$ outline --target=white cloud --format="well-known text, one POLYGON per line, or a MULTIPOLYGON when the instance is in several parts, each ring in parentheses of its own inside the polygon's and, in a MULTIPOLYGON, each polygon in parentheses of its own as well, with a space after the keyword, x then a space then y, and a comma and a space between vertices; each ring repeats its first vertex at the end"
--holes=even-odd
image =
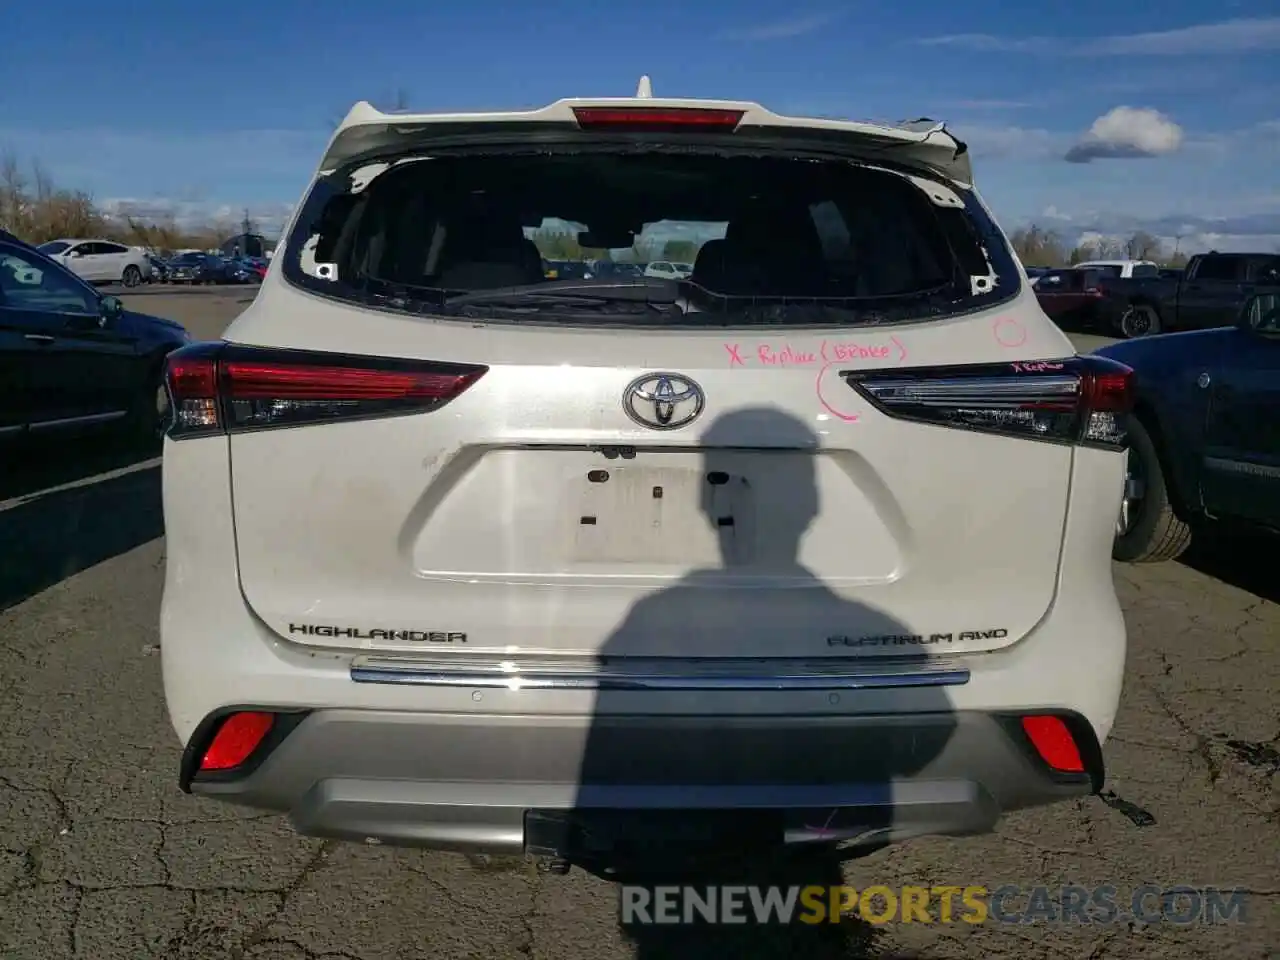
POLYGON ((835 20, 838 14, 831 13, 815 14, 739 28, 731 28, 719 33, 720 39, 744 41, 761 41, 799 37, 815 32, 835 20))
POLYGON ((1066 151, 1064 158, 1072 163, 1085 163, 1104 158, 1150 158, 1174 153, 1183 146, 1184 134, 1181 127, 1159 112, 1153 109, 1119 106, 1096 119, 1086 134, 1066 151))
POLYGON ((1242 18, 1163 31, 1092 38, 1010 37, 979 33, 959 34, 924 38, 916 42, 924 45, 961 48, 980 52, 1055 53, 1079 56, 1186 56, 1227 54, 1280 49, 1280 17, 1242 18))
POLYGON ((1047 52, 1057 45, 1055 40, 1044 37, 1002 37, 990 34, 968 33, 921 38, 915 42, 921 45, 968 49, 980 52, 1047 52))
POLYGON ((1088 55, 1111 56, 1143 55, 1184 56, 1237 53, 1241 52, 1280 49, 1280 17, 1265 18, 1244 18, 1163 31, 1100 38, 1084 45, 1079 52, 1088 55))

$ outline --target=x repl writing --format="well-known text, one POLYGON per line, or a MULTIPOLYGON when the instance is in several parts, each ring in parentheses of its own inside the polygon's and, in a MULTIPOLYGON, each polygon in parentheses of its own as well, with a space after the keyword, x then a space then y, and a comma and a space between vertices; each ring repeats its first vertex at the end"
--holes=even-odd
POLYGON ((984 886, 869 886, 861 889, 850 886, 658 886, 622 885, 619 890, 621 919, 624 924, 821 924, 855 920, 876 925, 893 922, 931 924, 1020 924, 1052 923, 1107 924, 1137 922, 1181 925, 1247 922, 1247 892, 1209 887, 1143 885, 1124 895, 1116 886, 984 886))
POLYGON ((809 367, 823 364, 867 359, 896 360, 901 363, 906 357, 906 349, 897 337, 891 337, 888 343, 873 343, 862 341, 821 341, 819 345, 798 346, 788 343, 775 344, 765 343, 745 348, 736 343, 724 343, 731 367, 746 366, 753 363, 766 367, 809 367))

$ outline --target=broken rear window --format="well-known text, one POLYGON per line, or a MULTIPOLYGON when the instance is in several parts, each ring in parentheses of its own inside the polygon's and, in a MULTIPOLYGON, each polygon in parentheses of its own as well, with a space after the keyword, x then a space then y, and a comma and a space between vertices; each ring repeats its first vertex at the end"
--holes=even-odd
POLYGON ((447 315, 463 299, 467 316, 502 321, 630 324, 816 325, 907 321, 989 307, 1016 295, 1019 275, 1004 240, 973 194, 955 187, 927 191, 905 176, 839 159, 808 159, 778 155, 731 155, 696 149, 668 151, 633 147, 623 150, 545 147, 536 153, 461 151, 354 168, 318 180, 287 242, 284 275, 289 282, 332 298, 384 309, 447 315), (626 271, 594 268, 600 262, 625 265, 626 271), (626 283, 646 292, 622 295, 626 283), (688 264, 680 277, 669 263, 688 264))

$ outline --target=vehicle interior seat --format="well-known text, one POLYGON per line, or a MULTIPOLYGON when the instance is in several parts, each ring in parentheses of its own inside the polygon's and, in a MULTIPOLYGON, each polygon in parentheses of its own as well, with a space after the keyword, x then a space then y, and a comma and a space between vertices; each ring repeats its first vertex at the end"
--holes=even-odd
POLYGON ((821 295, 825 278, 821 245, 814 226, 804 213, 788 209, 758 211, 730 222, 723 239, 705 242, 697 255, 691 277, 694 283, 716 292, 732 295, 788 295, 811 296, 821 295))
POLYGON ((457 290, 479 290, 540 283, 544 278, 541 255, 535 244, 525 236, 518 219, 481 214, 457 218, 449 226, 443 246, 436 283, 443 288, 457 290))

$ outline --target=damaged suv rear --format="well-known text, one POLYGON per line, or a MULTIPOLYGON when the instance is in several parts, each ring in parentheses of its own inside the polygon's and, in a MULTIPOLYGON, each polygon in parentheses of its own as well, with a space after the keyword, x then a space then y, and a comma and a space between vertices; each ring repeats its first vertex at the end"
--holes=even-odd
POLYGON ((1004 811, 1088 794, 1102 782, 1101 745, 1116 715, 1126 638, 1108 563, 1124 479, 1130 371, 1114 362, 1080 356, 1040 309, 1004 238, 974 190, 967 149, 939 124, 888 126, 778 116, 753 103, 640 98, 562 101, 534 112, 392 116, 358 104, 334 136, 255 301, 219 341, 181 350, 168 367, 173 416, 164 461, 168 562, 161 628, 167 705, 186 749, 180 783, 191 792, 287 813, 304 834, 468 850, 541 854, 608 873, 657 852, 699 859, 746 846, 865 846, 925 834, 987 831, 1004 811), (577 280, 547 279, 544 260, 634 263, 577 280), (690 260, 686 279, 644 277, 643 263, 690 260))

